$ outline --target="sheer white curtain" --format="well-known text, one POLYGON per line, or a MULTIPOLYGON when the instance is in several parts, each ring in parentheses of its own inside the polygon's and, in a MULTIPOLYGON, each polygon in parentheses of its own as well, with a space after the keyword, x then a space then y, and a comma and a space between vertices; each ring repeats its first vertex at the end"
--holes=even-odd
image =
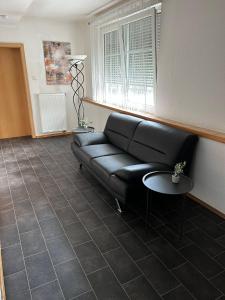
POLYGON ((156 83, 156 27, 156 13, 155 8, 151 8, 140 9, 140 2, 143 8, 143 1, 132 1, 130 6, 123 6, 118 13, 125 16, 115 18, 115 13, 103 17, 102 20, 97 19, 91 26, 92 64, 93 94, 94 99, 98 101, 113 104, 127 109, 140 111, 151 112, 154 105, 154 99, 156 83), (131 13, 132 9, 136 12, 131 13))

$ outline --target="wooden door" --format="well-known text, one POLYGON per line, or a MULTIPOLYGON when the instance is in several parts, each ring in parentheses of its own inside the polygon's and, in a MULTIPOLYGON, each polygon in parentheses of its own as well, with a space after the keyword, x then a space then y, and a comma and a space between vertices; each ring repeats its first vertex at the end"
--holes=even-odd
POLYGON ((5 138, 17 137, 31 135, 31 129, 29 115, 28 105, 25 81, 22 62, 20 48, 0 47, 0 139, 5 138))

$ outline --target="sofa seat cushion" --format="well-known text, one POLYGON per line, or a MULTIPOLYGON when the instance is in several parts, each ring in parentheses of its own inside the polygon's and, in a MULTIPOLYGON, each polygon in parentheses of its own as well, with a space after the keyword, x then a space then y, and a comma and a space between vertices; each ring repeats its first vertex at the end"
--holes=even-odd
POLYGON ((91 160, 91 165, 100 178, 104 179, 112 174, 113 174, 120 169, 126 166, 138 164, 140 164, 140 161, 133 157, 128 154, 124 153, 125 154, 115 154, 115 155, 99 157, 91 160))
POLYGON ((89 161, 91 159, 106 156, 111 155, 120 154, 124 153, 124 151, 116 147, 111 144, 98 144, 100 145, 95 145, 85 146, 81 148, 82 151, 84 156, 86 157, 85 160, 85 161, 89 161))
POLYGON ((75 143, 71 143, 73 144, 71 146, 74 153, 77 157, 79 159, 83 162, 87 164, 89 164, 90 160, 94 158, 103 157, 108 155, 112 155, 124 153, 124 151, 110 144, 106 144, 92 145, 88 146, 80 147, 75 143))
POLYGON ((171 169, 168 165, 160 163, 145 163, 147 164, 142 164, 127 166, 124 167, 115 172, 115 175, 122 179, 123 180, 129 183, 136 182, 141 184, 142 183, 142 179, 145 174, 156 171, 167 171, 171 169))

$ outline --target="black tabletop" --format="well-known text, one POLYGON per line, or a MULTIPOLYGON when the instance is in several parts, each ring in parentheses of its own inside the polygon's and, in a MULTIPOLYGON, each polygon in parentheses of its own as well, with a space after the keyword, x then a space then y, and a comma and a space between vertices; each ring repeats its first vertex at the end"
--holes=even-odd
POLYGON ((164 194, 169 194, 173 195, 180 194, 184 194, 189 192, 192 190, 193 186, 192 180, 188 177, 184 175, 180 174, 180 182, 178 183, 173 183, 172 180, 172 176, 173 172, 167 171, 156 171, 158 172, 153 172, 146 174, 143 178, 143 184, 149 189, 156 192, 164 194))

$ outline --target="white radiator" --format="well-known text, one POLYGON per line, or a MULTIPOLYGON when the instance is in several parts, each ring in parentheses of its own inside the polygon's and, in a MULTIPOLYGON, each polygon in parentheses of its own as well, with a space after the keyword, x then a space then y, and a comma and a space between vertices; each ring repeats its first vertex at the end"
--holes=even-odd
POLYGON ((67 130, 66 102, 65 95, 65 94, 61 93, 57 93, 53 94, 39 94, 39 103, 40 113, 41 123, 42 133, 55 132, 63 131, 67 130))

